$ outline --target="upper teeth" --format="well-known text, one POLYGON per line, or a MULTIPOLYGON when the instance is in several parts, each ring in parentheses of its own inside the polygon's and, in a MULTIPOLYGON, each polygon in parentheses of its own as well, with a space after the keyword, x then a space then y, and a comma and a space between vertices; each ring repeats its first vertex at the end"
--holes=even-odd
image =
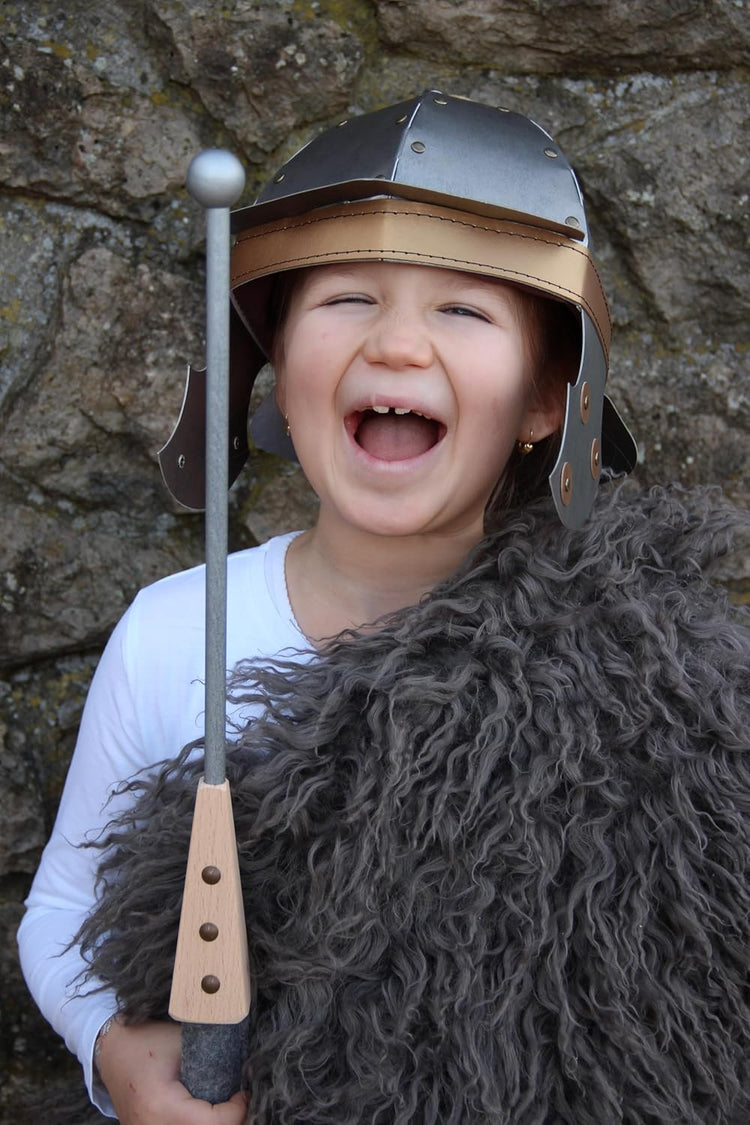
POLYGON ((421 412, 408 408, 392 407, 380 405, 373 405, 371 408, 373 412, 380 414, 388 414, 392 409, 396 415, 404 415, 410 413, 414 413, 422 417, 428 417, 421 412))

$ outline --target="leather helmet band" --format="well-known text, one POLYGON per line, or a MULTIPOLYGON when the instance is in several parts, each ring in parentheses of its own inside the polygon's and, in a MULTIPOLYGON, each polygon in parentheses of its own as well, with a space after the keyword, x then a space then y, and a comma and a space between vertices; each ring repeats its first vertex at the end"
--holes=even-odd
MULTIPOLYGON (((248 281, 281 271, 345 261, 390 260, 462 270, 516 283, 582 307, 592 320, 606 357, 611 339, 611 320, 601 280, 587 247, 564 235, 520 223, 478 216, 438 206, 404 200, 382 198, 338 205, 245 230, 238 235, 232 256, 231 285, 240 308, 253 305, 253 293, 242 294, 241 289, 248 281)), ((251 327, 265 323, 257 310, 247 318, 251 327)), ((258 343, 267 353, 273 341, 258 339, 258 343)))

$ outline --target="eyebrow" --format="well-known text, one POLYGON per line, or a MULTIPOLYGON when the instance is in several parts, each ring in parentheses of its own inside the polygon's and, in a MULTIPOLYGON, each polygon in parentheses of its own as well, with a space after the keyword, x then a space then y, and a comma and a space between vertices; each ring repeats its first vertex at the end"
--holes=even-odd
MULTIPOLYGON (((509 304, 513 304, 516 296, 514 284, 468 271, 453 270, 421 264, 417 267, 425 271, 432 270, 437 279, 440 288, 445 290, 446 299, 451 297, 450 290, 457 284, 468 296, 472 291, 479 295, 493 295, 509 304)), ((324 284, 327 277, 334 277, 346 283, 351 282, 355 287, 360 277, 367 273, 367 267, 383 265, 398 265, 402 263, 388 259, 366 259, 359 261, 346 261, 325 264, 313 268, 307 281, 306 290, 317 284, 324 284)), ((403 263, 407 267, 415 263, 403 263)))
POLYGON ((309 279, 311 283, 320 278, 333 275, 355 279, 360 272, 354 267, 361 266, 367 266, 372 263, 366 261, 349 263, 329 263, 315 267, 310 271, 309 279))

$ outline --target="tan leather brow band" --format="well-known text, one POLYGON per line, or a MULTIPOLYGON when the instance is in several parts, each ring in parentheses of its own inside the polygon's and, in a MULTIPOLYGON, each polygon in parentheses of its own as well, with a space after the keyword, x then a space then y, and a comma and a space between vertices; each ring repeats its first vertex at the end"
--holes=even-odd
POLYGON ((608 306, 599 275, 587 248, 557 233, 522 224, 487 218, 420 203, 379 199, 326 208, 241 232, 232 253, 231 288, 277 271, 345 261, 388 259, 469 271, 520 283, 583 306, 594 323, 606 355, 610 347, 611 323, 608 306))

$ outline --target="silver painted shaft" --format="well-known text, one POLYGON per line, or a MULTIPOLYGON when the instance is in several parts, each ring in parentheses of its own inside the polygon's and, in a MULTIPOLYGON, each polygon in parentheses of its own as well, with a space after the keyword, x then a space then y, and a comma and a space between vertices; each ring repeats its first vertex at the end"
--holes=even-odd
POLYGON ((205 554, 206 558, 205 745, 204 781, 212 786, 222 784, 225 778, 226 702, 226 642, 228 489, 230 257, 230 207, 244 187, 244 172, 237 158, 223 150, 205 150, 192 161, 187 176, 188 190, 206 210, 206 421, 205 554))
POLYGON ((206 300, 207 304, 206 447, 206 499, 205 532, 206 578, 205 757, 204 776, 206 784, 219 785, 225 780, 226 696, 226 631, 227 579, 229 345, 229 208, 209 208, 206 213, 206 300))

